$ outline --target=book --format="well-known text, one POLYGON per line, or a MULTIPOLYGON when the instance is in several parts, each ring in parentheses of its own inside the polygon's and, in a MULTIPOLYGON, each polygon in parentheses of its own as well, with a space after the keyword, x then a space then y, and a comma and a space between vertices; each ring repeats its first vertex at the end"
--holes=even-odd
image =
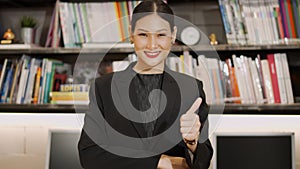
POLYGON ((50 92, 50 100, 52 101, 56 100, 54 101, 66 100, 64 101, 79 100, 87 100, 85 101, 89 100, 89 93, 87 92, 50 92))
POLYGON ((250 71, 251 73, 253 86, 255 94, 255 99, 257 104, 263 104, 264 102, 263 95, 263 91, 260 79, 259 78, 258 71, 256 67, 255 61, 250 59, 249 57, 250 60, 249 61, 250 71))
POLYGON ((24 103, 24 98, 26 87, 28 77, 30 66, 30 61, 31 57, 26 55, 23 55, 22 57, 22 61, 21 76, 18 88, 18 90, 16 102, 17 104, 21 104, 24 103))
POLYGON ((16 65, 16 63, 15 62, 11 60, 12 61, 8 61, 6 68, 6 72, 7 72, 4 78, 5 78, 3 82, 2 88, 0 94, 1 92, 0 98, 0 102, 6 103, 7 102, 6 99, 11 89, 11 84, 13 79, 14 69, 14 65, 16 65))
POLYGON ((7 64, 8 60, 9 59, 5 58, 2 68, 0 78, 0 92, 1 94, 1 89, 3 85, 3 81, 5 80, 5 74, 7 70, 7 64))
POLYGON ((277 72, 275 64, 274 54, 267 54, 267 60, 269 65, 270 73, 271 80, 272 86, 274 97, 274 102, 276 103, 280 103, 280 95, 278 83, 277 72))
POLYGON ((211 79, 209 78, 211 77, 210 74, 208 67, 207 61, 205 55, 200 55, 197 57, 198 65, 197 69, 196 78, 197 78, 203 82, 203 89, 206 95, 206 100, 208 104, 212 104, 214 96, 214 91, 211 79))
MULTIPOLYGON (((229 58, 227 59, 226 60, 226 64, 228 68, 229 77, 231 93, 231 97, 236 98, 240 98, 240 95, 239 90, 240 90, 237 82, 237 78, 236 76, 235 69, 232 65, 232 62, 230 58, 229 58)), ((236 101, 232 101, 235 103, 241 103, 241 100, 239 99, 234 100, 236 101)))
POLYGON ((250 103, 249 97, 248 95, 248 91, 246 83, 247 83, 245 76, 245 74, 242 62, 240 58, 235 55, 232 55, 233 64, 237 80, 238 87, 241 99, 241 103, 243 104, 247 104, 250 103))
POLYGON ((280 97, 280 103, 285 104, 287 104, 287 97, 285 85, 283 71, 283 69, 281 55, 280 53, 275 53, 274 56, 275 65, 276 69, 276 73, 278 82, 278 85, 280 97))
POLYGON ((87 92, 89 89, 89 85, 87 84, 61 84, 60 86, 60 90, 58 91, 63 92, 87 92))
POLYGON ((35 48, 39 48, 41 47, 35 44, 1 44, 0 46, 0 50, 3 49, 28 49, 35 48))
POLYGON ((40 66, 39 68, 38 66, 37 71, 35 78, 35 81, 33 89, 33 95, 32 99, 33 97, 32 103, 37 104, 38 102, 39 93, 40 89, 41 75, 42 68, 40 66))
POLYGON ((17 89, 19 85, 20 76, 21 72, 22 60, 23 59, 19 60, 16 66, 16 67, 13 79, 11 90, 8 103, 15 103, 16 101, 16 99, 17 89))
POLYGON ((264 59, 262 59, 261 62, 262 69, 264 81, 264 85, 266 90, 265 89, 266 95, 267 103, 271 104, 275 103, 274 98, 273 88, 272 83, 270 71, 268 60, 264 59))
POLYGON ((252 104, 255 103, 256 103, 255 94, 254 96, 255 90, 254 92, 253 82, 252 82, 253 80, 251 76, 251 70, 249 64, 249 59, 251 60, 251 59, 247 57, 243 55, 241 55, 239 60, 242 67, 244 77, 243 75, 243 78, 247 81, 243 81, 245 82, 245 86, 247 94, 248 99, 247 97, 248 102, 252 104))
POLYGON ((281 53, 281 58, 282 62, 283 72, 284 80, 286 89, 287 97, 288 104, 290 104, 294 103, 294 99, 292 87, 291 82, 290 73, 288 64, 287 55, 285 53, 281 53))

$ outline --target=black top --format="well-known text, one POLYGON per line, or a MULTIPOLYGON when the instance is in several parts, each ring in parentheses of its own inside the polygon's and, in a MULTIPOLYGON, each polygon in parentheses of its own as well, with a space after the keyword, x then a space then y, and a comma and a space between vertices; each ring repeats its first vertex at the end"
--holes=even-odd
POLYGON ((130 99, 133 104, 133 105, 137 110, 141 111, 141 116, 143 120, 146 133, 147 133, 147 137, 149 137, 153 136, 153 133, 156 120, 149 122, 148 118, 149 119, 157 119, 158 115, 159 107, 161 98, 161 94, 157 92, 151 92, 155 90, 153 89, 157 89, 161 90, 162 86, 162 84, 163 74, 136 74, 136 75, 132 80, 130 87, 130 90, 133 90, 133 92, 128 92, 133 94, 136 96, 131 96, 131 98, 137 98, 135 99, 130 99))

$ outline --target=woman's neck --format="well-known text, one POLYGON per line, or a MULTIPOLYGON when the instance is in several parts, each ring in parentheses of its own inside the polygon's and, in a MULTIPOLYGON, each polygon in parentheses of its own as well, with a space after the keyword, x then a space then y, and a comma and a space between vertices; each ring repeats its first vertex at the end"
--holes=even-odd
POLYGON ((162 74, 164 70, 164 62, 160 63, 157 65, 153 67, 151 66, 145 65, 147 64, 142 64, 139 62, 137 62, 135 66, 133 68, 134 71, 140 74, 162 74))

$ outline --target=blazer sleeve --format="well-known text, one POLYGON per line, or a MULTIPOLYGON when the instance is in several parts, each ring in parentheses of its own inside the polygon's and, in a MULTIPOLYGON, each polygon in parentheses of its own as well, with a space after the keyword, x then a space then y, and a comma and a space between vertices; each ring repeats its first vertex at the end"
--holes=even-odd
POLYGON ((185 157, 188 164, 191 169, 207 169, 209 168, 213 153, 213 149, 209 139, 208 136, 208 116, 209 108, 206 102, 206 97, 203 88, 203 84, 201 81, 197 80, 199 91, 199 95, 202 99, 202 103, 199 109, 198 114, 200 118, 201 125, 200 130, 200 139, 199 139, 196 151, 193 155, 194 155, 192 160, 188 149, 186 145, 185 146, 185 157))
POLYGON ((98 161, 102 155, 106 154, 106 152, 93 141, 88 135, 85 130, 87 123, 91 123, 91 120, 96 112, 92 110, 96 107, 98 107, 101 112, 102 108, 102 104, 101 97, 97 95, 97 90, 98 88, 96 84, 95 86, 96 80, 91 83, 89 94, 89 98, 90 102, 89 105, 89 109, 85 114, 85 123, 83 128, 81 134, 78 144, 78 149, 80 162, 83 168, 87 169, 91 169, 97 167, 95 166, 104 165, 106 165, 101 163, 105 161, 103 160, 98 161))

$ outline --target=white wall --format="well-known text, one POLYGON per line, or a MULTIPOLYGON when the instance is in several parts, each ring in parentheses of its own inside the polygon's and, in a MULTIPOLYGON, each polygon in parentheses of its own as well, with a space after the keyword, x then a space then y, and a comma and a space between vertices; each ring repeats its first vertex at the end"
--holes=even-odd
MULTIPOLYGON (((54 129, 80 129, 83 123, 83 114, 47 114, 41 113, 37 114, 13 113, 0 113, 0 168, 11 169, 17 169, 21 168, 26 169, 39 169, 44 168, 45 162, 46 148, 48 136, 47 135, 49 128, 54 129)), ((224 115, 222 116, 210 115, 210 133, 217 132, 254 132, 259 131, 264 132, 268 132, 272 131, 277 132, 295 132, 296 154, 296 163, 298 169, 300 169, 300 116, 270 115, 224 115)))

